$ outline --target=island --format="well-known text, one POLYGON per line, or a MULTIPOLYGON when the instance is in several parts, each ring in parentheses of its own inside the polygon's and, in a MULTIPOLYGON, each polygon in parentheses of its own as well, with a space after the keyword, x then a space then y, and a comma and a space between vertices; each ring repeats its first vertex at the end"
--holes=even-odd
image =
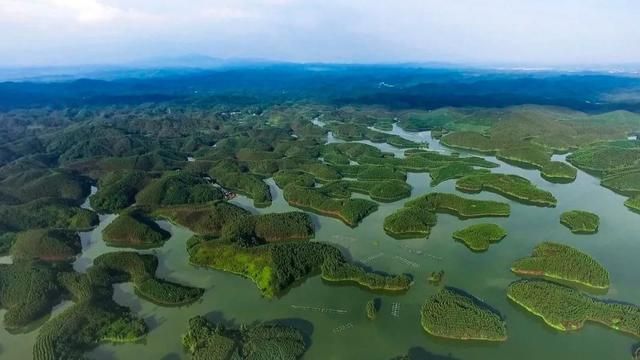
POLYGON ((599 222, 599 216, 593 213, 588 212, 579 210, 573 210, 571 211, 563 212, 560 217, 560 222, 571 230, 571 232, 578 234, 590 234, 598 232, 599 222))
POLYGON ((582 147, 568 156, 567 160, 577 167, 583 170, 601 178, 601 185, 618 193, 629 198, 625 203, 625 205, 636 212, 640 213, 640 206, 638 200, 640 196, 640 163, 638 160, 640 156, 640 141, 638 141, 637 136, 630 139, 622 140, 593 142, 587 146, 582 147))
POLYGON ((640 196, 635 196, 637 197, 631 198, 626 200, 624 204, 626 206, 633 211, 638 212, 640 212, 640 196))
POLYGON ((485 217, 508 217, 510 214, 510 208, 509 204, 493 201, 469 199, 454 194, 433 192, 417 198, 406 203, 405 207, 421 208, 430 211, 451 214, 463 219, 485 217))
POLYGON ((496 224, 483 223, 481 224, 476 224, 454 232, 452 236, 453 238, 462 242, 470 249, 473 251, 484 251, 488 250, 490 245, 503 239, 507 234, 503 228, 496 224))
POLYGON ((342 221, 347 225, 353 227, 357 226, 360 221, 373 212, 377 210, 378 206, 375 202, 363 199, 338 199, 327 196, 321 188, 308 188, 299 186, 294 184, 291 184, 284 188, 284 199, 292 206, 311 211, 324 215, 337 218, 342 221))
POLYGON ((512 265, 511 270, 515 273, 520 275, 541 276, 549 278, 572 282, 596 289, 607 289, 610 283, 608 271, 592 257, 570 246, 551 242, 543 242, 535 247, 530 257, 526 257, 515 261, 512 265))
POLYGON ((587 321, 596 322, 613 329, 635 336, 640 338, 640 307, 623 302, 600 300, 589 296, 575 289, 543 280, 529 280, 523 279, 510 284, 507 290, 507 296, 515 303, 521 306, 531 313, 542 318, 549 326, 562 331, 571 331, 581 329, 587 321))
POLYGON ((0 264, 0 309, 6 309, 3 321, 4 326, 9 329, 20 329, 49 313, 52 309, 61 299, 63 291, 56 278, 56 270, 50 265, 42 262, 18 261, 12 264, 0 264))
POLYGON ((455 183, 458 190, 475 193, 480 192, 484 190, 494 192, 503 196, 520 202, 526 204, 545 207, 555 207, 557 200, 550 192, 540 189, 526 179, 517 175, 488 173, 489 174, 479 174, 466 176, 460 179, 455 183))
POLYGON ((405 207, 386 217, 383 225, 384 231, 389 235, 397 239, 423 237, 428 237, 431 231, 431 228, 437 224, 437 217, 435 213, 429 211, 418 207, 405 207))
POLYGON ((305 342, 303 334, 295 328, 283 325, 277 322, 269 322, 256 324, 248 326, 243 326, 238 329, 226 327, 222 324, 212 323, 200 315, 189 319, 187 331, 182 337, 183 346, 190 355, 192 360, 259 359, 299 359, 306 351, 308 346, 305 342))
POLYGON ((421 315, 421 324, 425 331, 433 336, 451 339, 460 340, 507 341, 507 332, 506 325, 501 316, 481 301, 458 289, 445 287, 426 301, 422 308, 421 315))
POLYGON ((431 182, 431 186, 435 186, 445 181, 453 179, 458 179, 470 175, 482 174, 489 173, 489 170, 484 168, 476 168, 470 164, 458 162, 451 162, 439 167, 434 168, 430 170, 429 174, 432 180, 431 182))
POLYGON ((350 198, 352 192, 356 192, 362 194, 370 196, 372 200, 380 202, 392 202, 411 196, 411 186, 407 184, 404 180, 390 179, 392 180, 385 180, 363 181, 357 180, 353 181, 345 180, 334 181, 323 186, 322 188, 326 195, 338 198, 350 198))
POLYGON ((302 241, 304 242, 274 243, 258 245, 240 245, 236 243, 220 240, 208 240, 200 238, 194 238, 189 241, 190 262, 195 265, 211 268, 240 275, 253 281, 264 297, 271 298, 283 292, 295 282, 316 273, 320 273, 323 280, 331 282, 352 283, 371 290, 381 291, 402 292, 408 290, 412 283, 412 279, 406 275, 385 275, 367 270, 360 266, 347 261, 337 247, 326 243, 302 241))
POLYGON ((505 203, 490 201, 469 199, 458 196, 454 194, 440 193, 430 193, 405 203, 403 207, 385 218, 383 226, 386 233, 391 236, 398 239, 422 237, 428 237, 432 227, 436 225, 437 221, 436 212, 451 214, 455 215, 462 219, 484 217, 510 216, 510 206, 505 203))
POLYGON ((141 249, 159 247, 170 237, 170 233, 164 230, 156 223, 152 220, 146 217, 142 212, 131 210, 119 215, 108 225, 102 230, 103 239, 109 246, 120 247, 128 247, 141 249))
POLYGON ((120 282, 127 282, 129 281, 133 283, 136 294, 156 304, 167 306, 175 306, 189 304, 199 299, 204 292, 204 289, 186 286, 155 278, 155 273, 158 266, 158 259, 153 255, 144 255, 134 252, 129 252, 121 251, 119 252, 111 252, 100 255, 94 261, 94 265, 104 270, 120 282))

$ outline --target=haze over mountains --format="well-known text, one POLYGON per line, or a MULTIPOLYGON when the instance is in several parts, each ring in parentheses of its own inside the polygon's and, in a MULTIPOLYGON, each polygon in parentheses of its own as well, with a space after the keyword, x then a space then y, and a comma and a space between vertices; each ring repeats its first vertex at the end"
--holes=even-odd
POLYGON ((304 67, 310 70, 323 70, 334 69, 346 66, 379 66, 404 68, 461 69, 480 71, 510 72, 523 73, 579 73, 618 74, 628 76, 638 76, 640 72, 640 64, 584 65, 560 65, 562 66, 509 63, 487 63, 483 64, 473 63, 424 62, 382 63, 326 63, 320 62, 300 63, 272 60, 260 58, 221 58, 198 54, 189 55, 156 57, 145 58, 133 61, 117 63, 102 63, 56 66, 0 66, 0 81, 64 81, 85 78, 108 80, 127 78, 140 78, 192 73, 200 71, 247 67, 252 68, 261 68, 277 65, 284 65, 304 67))
POLYGON ((198 97, 225 96, 225 101, 246 103, 259 99, 276 102, 285 99, 311 98, 315 100, 339 104, 343 103, 380 104, 396 108, 410 107, 435 108, 443 106, 507 106, 531 103, 562 106, 585 111, 640 110, 640 77, 630 72, 614 72, 610 70, 583 70, 488 68, 443 64, 340 64, 275 62, 258 59, 221 59, 198 55, 181 57, 154 58, 123 65, 96 65, 75 67, 15 68, 0 70, 0 92, 0 107, 114 103, 133 104, 151 101, 198 97))

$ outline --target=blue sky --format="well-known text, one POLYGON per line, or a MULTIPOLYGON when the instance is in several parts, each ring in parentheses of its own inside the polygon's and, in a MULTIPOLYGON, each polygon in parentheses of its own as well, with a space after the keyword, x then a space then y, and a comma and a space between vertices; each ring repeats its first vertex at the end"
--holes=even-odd
POLYGON ((445 62, 475 64, 538 66, 567 65, 607 65, 640 62, 640 0, 351 0, 187 0, 177 1, 155 0, 0 0, 0 66, 94 64, 117 64, 139 59, 200 54, 223 58, 259 58, 300 62, 445 62))

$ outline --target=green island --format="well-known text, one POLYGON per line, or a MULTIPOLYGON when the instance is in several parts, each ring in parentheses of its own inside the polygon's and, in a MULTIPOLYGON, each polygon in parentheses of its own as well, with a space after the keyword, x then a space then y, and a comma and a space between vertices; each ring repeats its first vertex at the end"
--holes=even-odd
POLYGON ((574 181, 577 175, 576 169, 566 163, 550 160, 553 150, 534 143, 518 142, 512 142, 506 141, 501 143, 493 138, 474 132, 454 132, 444 136, 441 140, 443 144, 451 147, 476 151, 496 155, 497 158, 506 162, 525 168, 532 168, 540 170, 540 175, 547 180, 553 182, 570 182, 574 181))
POLYGON ((34 274, 29 278, 11 276, 2 282, 3 286, 19 287, 13 289, 3 288, 2 294, 10 294, 16 298, 6 298, 9 303, 2 302, 2 306, 14 309, 10 302, 20 301, 20 309, 8 311, 4 318, 20 320, 19 325, 23 325, 50 311, 51 307, 64 296, 74 303, 40 327, 33 349, 33 356, 36 360, 59 359, 83 359, 85 352, 104 342, 119 343, 140 341, 147 333, 148 328, 144 320, 133 315, 129 308, 117 304, 113 299, 113 285, 117 283, 133 281, 137 295, 162 306, 174 306, 188 304, 202 297, 203 290, 154 278, 154 274, 158 264, 157 258, 152 255, 143 255, 133 252, 114 252, 100 255, 86 273, 78 273, 65 268, 48 268, 38 263, 23 263, 11 266, 25 267, 21 274, 34 274))
POLYGON ((637 129, 637 114, 625 111, 615 111, 598 114, 591 114, 575 111, 562 111, 534 105, 522 105, 499 110, 491 109, 441 109, 439 117, 433 118, 422 117, 426 123, 442 126, 451 131, 441 137, 441 143, 449 147, 470 150, 493 155, 502 160, 524 168, 532 168, 540 170, 542 177, 552 182, 572 182, 576 176, 576 170, 567 164, 551 160, 552 154, 565 153, 576 150, 567 158, 572 165, 585 170, 600 170, 606 162, 608 156, 621 156, 620 160, 613 160, 622 163, 636 160, 630 151, 613 151, 600 149, 596 151, 584 151, 596 143, 605 144, 625 140, 629 132, 637 129), (487 121, 490 117, 497 120, 487 121), (442 119, 447 119, 443 126, 442 119))
POLYGON ((355 161, 362 165, 391 166, 404 171, 411 172, 428 172, 434 169, 440 168, 446 165, 455 164, 464 164, 469 166, 487 168, 493 168, 499 165, 479 157, 473 156, 462 157, 457 155, 446 155, 438 152, 419 149, 410 149, 405 152, 405 157, 401 158, 391 157, 382 152, 376 153, 370 153, 355 158, 355 161))
MULTIPOLYGON (((406 172, 436 172, 441 171, 441 175, 437 175, 443 180, 448 177, 453 178, 472 173, 475 168, 493 168, 498 166, 497 164, 476 156, 466 156, 450 155, 424 149, 409 149, 405 151, 403 158, 395 157, 371 145, 359 143, 331 143, 323 146, 322 151, 323 160, 337 169, 343 177, 347 177, 364 180, 398 179, 403 181, 406 177, 406 172)), ((480 172, 486 172, 486 170, 476 170, 480 172)))
POLYGON ((540 170, 540 176, 550 182, 561 183, 569 183, 574 181, 577 175, 577 170, 569 164, 563 162, 550 160, 552 152, 535 145, 525 145, 525 146, 501 150, 496 155, 497 158, 511 164, 524 168, 534 168, 540 170))
POLYGON ((467 176, 460 179, 455 183, 458 190, 475 193, 485 190, 494 192, 511 199, 527 204, 546 207, 555 207, 557 201, 555 197, 549 192, 538 188, 528 180, 517 175, 488 173, 490 174, 479 174, 467 176))
POLYGON ((57 229, 38 229, 36 230, 29 230, 16 234, 14 243, 10 251, 14 260, 37 260, 54 262, 59 261, 68 261, 74 259, 81 250, 81 245, 80 238, 77 233, 69 230, 57 229))
POLYGON ((187 331, 182 337, 182 344, 193 360, 256 359, 281 359, 291 360, 300 358, 306 351, 308 346, 305 342, 303 335, 298 329, 275 322, 270 322, 255 324, 248 326, 242 326, 238 329, 226 327, 222 324, 212 323, 200 315, 189 319, 187 331))
POLYGON ((392 166, 388 165, 359 165, 347 164, 345 165, 334 165, 333 167, 344 177, 354 178, 361 181, 370 181, 393 180, 405 181, 407 175, 405 171, 399 170, 392 166))
POLYGON ((131 313, 129 308, 119 305, 112 299, 113 293, 113 283, 118 281, 110 277, 106 271, 94 266, 88 270, 86 274, 71 272, 62 272, 58 274, 58 283, 73 301, 73 305, 48 321, 40 328, 33 349, 33 356, 35 360, 42 360, 62 358, 71 359, 84 359, 84 352, 104 342, 119 343, 138 341, 147 334, 148 328, 145 322, 131 313))
POLYGON ((116 219, 102 230, 103 239, 109 246, 120 247, 127 247, 143 249, 147 248, 160 247, 171 236, 168 232, 162 229, 152 220, 148 218, 139 211, 131 210, 120 214, 116 219))
POLYGON ((424 330, 431 335, 444 338, 459 340, 507 341, 507 331, 505 323, 501 316, 481 301, 455 288, 445 287, 426 301, 421 310, 421 324, 424 330))
POLYGON ((590 173, 601 178, 601 185, 619 194, 629 197, 625 204, 629 209, 637 211, 639 207, 637 198, 640 198, 640 161, 638 157, 640 156, 640 142, 636 140, 618 140, 616 141, 597 142, 586 147, 582 148, 571 154, 567 158, 573 165, 590 173))
POLYGON ((322 187, 323 191, 329 196, 337 198, 351 198, 351 192, 355 192, 370 196, 374 200, 380 202, 393 202, 411 196, 411 186, 404 181, 392 179, 393 180, 371 181, 358 181, 340 180, 328 183, 322 187))
POLYGON ((377 210, 378 207, 376 203, 365 199, 337 199, 329 196, 320 188, 308 188, 299 186, 294 184, 291 184, 284 188, 284 199, 291 205, 305 210, 309 210, 320 214, 337 218, 346 224, 353 227, 357 226, 360 221, 373 212, 377 210))
POLYGON ((573 210, 571 211, 563 212, 560 217, 560 222, 571 230, 571 232, 579 234, 590 234, 594 233, 598 231, 599 223, 599 216, 593 213, 588 212, 579 210, 573 210))
POLYGON ((603 177, 601 185, 623 195, 630 196, 636 196, 640 195, 640 164, 639 166, 631 169, 619 171, 609 171, 606 176, 603 177))
POLYGON ((435 213, 420 207, 405 207, 398 210, 385 218, 383 225, 384 231, 391 236, 395 238, 401 239, 405 238, 428 237, 431 231, 432 227, 436 225, 437 221, 437 217, 435 213))
POLYGON ((509 204, 493 201, 469 199, 454 194, 433 192, 419 197, 406 203, 404 207, 419 208, 434 212, 446 213, 454 215, 462 219, 470 218, 489 217, 508 217, 510 214, 510 208, 509 204))
POLYGON ((489 170, 484 168, 475 168, 471 165, 464 163, 452 162, 452 163, 437 167, 430 170, 429 174, 432 180, 430 185, 435 186, 443 182, 448 180, 461 178, 470 175, 489 173, 489 170))
POLYGON ((331 123, 329 128, 333 133, 336 138, 347 141, 369 140, 375 143, 380 143, 385 142, 396 147, 403 148, 410 148, 419 147, 420 144, 407 140, 399 136, 369 129, 366 127, 361 125, 350 123, 331 123))
POLYGON ((487 223, 476 224, 457 231, 452 234, 453 238, 462 242, 470 249, 474 251, 484 251, 488 250, 490 245, 503 239, 507 234, 505 230, 501 227, 499 225, 487 223))
POLYGON ((610 281, 608 271, 592 257, 570 246, 551 242, 543 242, 536 246, 533 251, 531 256, 517 260, 512 264, 511 269, 514 273, 521 275, 541 276, 553 279, 557 279, 576 283, 597 289, 608 289, 610 281))
POLYGON ((319 272, 324 280, 331 282, 354 283, 371 290, 396 291, 407 291, 411 285, 411 278, 405 275, 383 275, 368 271, 364 268, 348 262, 337 248, 329 244, 317 242, 296 242, 292 243, 255 245, 249 246, 215 240, 196 239, 189 240, 190 262, 195 265, 211 268, 237 274, 252 280, 260 290, 263 296, 271 298, 280 294, 297 281, 315 273, 319 272))
POLYGON ((148 333, 148 328, 143 319, 137 317, 127 308, 106 299, 86 299, 72 306, 45 323, 41 328, 37 336, 33 349, 33 360, 68 359, 85 359, 84 352, 104 343, 132 343, 140 340, 148 333))
POLYGON ((12 264, 0 264, 0 308, 6 309, 3 322, 5 327, 11 329, 18 329, 24 327, 49 313, 55 304, 59 302, 63 292, 56 280, 56 273, 52 266, 46 263, 29 261, 17 261, 12 264))
POLYGON ((155 273, 158 265, 158 261, 156 257, 152 255, 141 255, 135 252, 124 252, 112 252, 100 255, 94 261, 94 265, 106 271, 112 277, 120 282, 126 282, 131 281, 134 285, 136 294, 156 304, 167 306, 173 306, 189 304, 199 299, 205 291, 203 289, 186 286, 155 278, 155 273))
POLYGON ((640 196, 636 196, 638 197, 631 198, 626 200, 624 204, 625 206, 634 211, 639 212, 640 212, 640 196))
POLYGON ((403 207, 385 218, 383 226, 386 233, 393 237, 401 239, 403 238, 428 237, 432 227, 436 225, 437 221, 436 212, 451 214, 455 215, 462 219, 482 217, 505 216, 509 216, 510 212, 510 207, 508 204, 494 201, 476 200, 461 197, 454 194, 440 193, 430 193, 409 201, 403 207))
POLYGON ((507 290, 507 297, 533 314, 542 318, 549 326, 562 331, 572 331, 581 329, 587 321, 595 322, 616 330, 635 336, 640 338, 640 307, 626 303, 596 299, 572 288, 542 280, 529 280, 523 279, 510 284, 507 290))
POLYGON ((573 165, 588 172, 600 175, 610 175, 614 173, 623 172, 636 168, 640 163, 639 159, 640 153, 640 145, 637 140, 620 140, 616 141, 608 141, 596 142, 581 148, 570 154, 566 159, 573 165))

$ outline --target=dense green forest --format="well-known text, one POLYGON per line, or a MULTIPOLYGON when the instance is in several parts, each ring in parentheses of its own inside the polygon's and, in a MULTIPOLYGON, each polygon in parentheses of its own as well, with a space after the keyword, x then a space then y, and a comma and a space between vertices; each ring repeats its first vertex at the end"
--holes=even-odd
POLYGON ((300 358, 305 352, 308 346, 305 342, 302 333, 294 328, 274 322, 270 323, 262 323, 249 326, 244 326, 239 329, 228 328, 221 324, 212 323, 202 316, 197 316, 189 320, 186 333, 182 337, 182 343, 193 360, 257 359, 270 359, 275 358, 285 360, 294 360, 300 358))
POLYGON ((103 239, 108 245, 118 247, 149 248, 162 246, 165 240, 169 238, 170 234, 166 231, 160 228, 157 224, 140 212, 135 210, 131 210, 121 214, 102 231, 103 239))
POLYGON ((493 201, 478 200, 461 197, 455 194, 439 193, 434 192, 416 198, 405 203, 403 208, 386 217, 384 223, 384 230, 390 235, 397 238, 428 237, 432 227, 436 225, 437 221, 437 217, 436 213, 445 213, 455 215, 461 219, 483 217, 496 217, 509 216, 510 212, 510 204, 493 201))
POLYGON ((596 214, 584 211, 578 210, 573 210, 562 213, 560 217, 560 222, 567 227, 574 233, 579 233, 586 234, 593 233, 597 232, 599 225, 599 218, 596 214))
POLYGON ((630 304, 593 298, 577 290, 547 281, 541 280, 519 280, 509 285, 507 292, 509 298, 532 313, 543 318, 548 325, 561 331, 580 330, 587 321, 596 322, 622 332, 628 333, 636 337, 640 337, 640 308, 630 304))
POLYGON ((472 340, 503 341, 507 340, 507 331, 505 322, 500 315, 479 300, 458 289, 446 287, 428 299, 423 306, 422 310, 421 323, 426 332, 435 336, 459 340, 472 340))
POLYGON ((570 246, 551 242, 542 242, 534 248, 531 256, 517 260, 513 263, 511 268, 513 272, 523 275, 543 276, 545 277, 579 283, 591 287, 604 289, 608 288, 610 283, 609 274, 603 266, 590 256, 570 246))
POLYGON ((457 231, 452 234, 453 238, 462 242, 473 251, 484 251, 488 250, 490 245, 503 239, 507 235, 505 230, 501 227, 499 225, 486 223, 473 225, 457 231))
POLYGON ((232 243, 221 240, 209 240, 196 238, 189 241, 190 245, 190 263, 229 272, 247 277, 253 281, 265 297, 272 297, 277 296, 297 281, 319 272, 325 281, 353 283, 372 290, 395 291, 406 291, 411 287, 412 279, 406 275, 384 275, 371 271, 364 267, 349 262, 337 247, 327 243, 317 242, 298 242, 279 244, 275 243, 249 246, 242 244, 232 243))

